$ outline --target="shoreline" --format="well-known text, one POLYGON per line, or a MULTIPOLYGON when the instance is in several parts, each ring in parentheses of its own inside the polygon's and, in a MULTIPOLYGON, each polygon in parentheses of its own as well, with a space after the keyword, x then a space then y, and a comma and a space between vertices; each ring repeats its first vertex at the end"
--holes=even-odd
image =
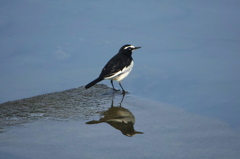
MULTIPOLYGON (((9 126, 12 126, 27 123, 41 119, 47 118, 50 119, 84 119, 94 115, 98 112, 104 109, 104 105, 112 101, 113 92, 111 88, 106 85, 102 84, 98 84, 90 89, 85 90, 84 86, 63 91, 44 94, 12 101, 10 101, 0 104, 1 111, 0 114, 1 119, 0 122, 0 129, 3 129, 9 126), (92 108, 94 105, 94 109, 92 108)), ((121 94, 117 92, 116 94, 121 94)))

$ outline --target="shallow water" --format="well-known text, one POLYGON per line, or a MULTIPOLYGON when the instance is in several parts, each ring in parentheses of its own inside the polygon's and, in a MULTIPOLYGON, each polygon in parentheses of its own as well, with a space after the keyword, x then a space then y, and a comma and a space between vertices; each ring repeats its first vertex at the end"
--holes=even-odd
MULTIPOLYGON (((112 3, 96 1, 73 1, 60 0, 56 2, 22 0, 24 1, 7 2, 1 3, 0 13, 0 31, 1 35, 0 40, 1 51, 0 60, 0 103, 4 102, 78 87, 86 84, 98 76, 105 63, 115 54, 121 46, 127 43, 143 47, 133 53, 135 65, 131 74, 122 83, 124 88, 137 96, 155 100, 177 106, 193 113, 223 120, 235 128, 239 128, 240 122, 240 100, 239 96, 240 92, 239 54, 240 48, 238 35, 240 26, 238 15, 240 14, 240 3, 236 1, 226 1, 216 2, 195 0, 197 1, 152 1, 151 3, 141 0, 136 3, 132 1, 116 1, 112 3)), ((110 85, 107 81, 102 83, 110 85)))
MULTIPOLYGON (((138 157, 145 158, 235 158, 240 155, 235 149, 239 146, 240 106, 240 71, 239 54, 240 2, 232 0, 228 1, 175 1, 159 0, 149 2, 141 0, 137 2, 124 0, 111 2, 105 1, 98 1, 58 0, 57 2, 30 0, 0 2, 0 46, 1 50, 0 59, 0 102, 5 106, 0 108, 1 120, 1 137, 0 158, 40 158, 44 156, 51 159, 55 154, 60 158, 102 158, 138 157), (144 133, 128 137, 119 130, 122 125, 118 126, 111 121, 86 126, 86 122, 101 120, 111 105, 112 96, 106 87, 97 94, 86 95, 82 100, 76 98, 79 92, 71 96, 71 91, 64 94, 59 93, 59 99, 52 100, 49 95, 30 99, 31 106, 24 105, 6 108, 4 102, 75 88, 86 84, 98 76, 105 63, 126 43, 143 47, 133 53, 135 64, 131 74, 121 83, 128 92, 121 106, 129 110, 123 118, 133 124, 135 119, 134 130, 144 133), (50 103, 46 106, 41 102, 37 104, 34 100, 43 99, 50 103), (62 105, 61 101, 73 99, 62 105), (83 103, 89 106, 84 108, 83 103)), ((121 97, 117 93, 115 104, 121 102, 121 97)), ((91 92, 99 88, 96 86, 87 91, 91 92)), ((110 85, 109 80, 100 83, 110 85)))
MULTIPOLYGON (((135 97, 128 93, 121 104, 122 95, 116 93, 113 97, 113 105, 111 100, 107 103, 101 105, 102 109, 100 112, 97 106, 90 107, 96 114, 84 119, 80 115, 74 119, 64 118, 56 118, 52 119, 46 117, 34 122, 11 127, 6 129, 6 132, 0 134, 0 157, 8 159, 17 158, 37 158, 91 158, 170 158, 200 158, 217 158, 236 159, 239 155, 240 134, 229 127, 227 123, 214 119, 188 113, 176 107, 135 97), (121 129, 116 129, 116 124, 124 124, 118 120, 129 121, 132 125, 137 132, 141 132, 130 137, 119 130, 121 129), (103 120, 103 114, 111 116, 107 119, 109 123, 103 122, 96 124, 85 124, 94 121, 98 121, 101 117, 103 120), (117 117, 116 114, 108 111, 113 108, 127 110, 127 113, 118 113, 122 115, 117 117), (109 122, 117 122, 114 126, 110 125, 109 122), (130 121, 136 121, 132 123, 130 121)), ((126 129, 130 129, 125 126, 126 129)))

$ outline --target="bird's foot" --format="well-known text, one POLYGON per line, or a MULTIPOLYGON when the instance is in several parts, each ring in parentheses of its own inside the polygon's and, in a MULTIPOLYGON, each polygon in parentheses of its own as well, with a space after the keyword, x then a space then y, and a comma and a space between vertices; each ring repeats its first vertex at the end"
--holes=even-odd
POLYGON ((125 94, 129 94, 130 92, 123 90, 122 89, 122 94, 125 95, 125 94))
MULTIPOLYGON (((118 89, 113 88, 113 91, 117 93, 121 91, 122 90, 118 89)), ((121 94, 125 95, 126 94, 130 92, 123 90, 122 91, 121 94)))
POLYGON ((117 92, 121 90, 113 88, 114 91, 117 92))

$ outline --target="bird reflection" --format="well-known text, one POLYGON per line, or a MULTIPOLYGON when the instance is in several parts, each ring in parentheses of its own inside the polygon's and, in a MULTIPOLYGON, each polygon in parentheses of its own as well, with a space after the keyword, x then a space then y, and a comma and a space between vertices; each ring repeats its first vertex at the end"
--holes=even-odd
POLYGON ((136 134, 143 134, 143 132, 139 132, 134 130, 135 118, 133 114, 127 109, 121 106, 122 103, 125 95, 123 95, 120 103, 119 106, 114 106, 114 103, 112 99, 111 107, 106 111, 102 112, 103 117, 98 120, 94 120, 87 122, 86 123, 86 124, 90 124, 107 123, 113 127, 121 131, 122 133, 123 134, 130 137, 136 134))

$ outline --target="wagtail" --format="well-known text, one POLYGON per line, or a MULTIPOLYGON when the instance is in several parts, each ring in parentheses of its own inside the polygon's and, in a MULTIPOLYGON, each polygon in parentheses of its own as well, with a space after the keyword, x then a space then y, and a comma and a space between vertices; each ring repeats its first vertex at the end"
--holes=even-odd
POLYGON ((132 51, 133 51, 142 47, 136 47, 132 45, 128 44, 123 46, 122 46, 117 54, 111 58, 108 62, 104 67, 98 78, 97 78, 85 86, 86 90, 87 89, 99 82, 103 80, 107 79, 111 80, 111 84, 114 90, 117 90, 114 88, 113 81, 113 80, 118 81, 119 84, 122 89, 122 93, 125 94, 125 90, 123 88, 121 84, 121 81, 128 76, 132 69, 134 64, 132 56, 132 51))

